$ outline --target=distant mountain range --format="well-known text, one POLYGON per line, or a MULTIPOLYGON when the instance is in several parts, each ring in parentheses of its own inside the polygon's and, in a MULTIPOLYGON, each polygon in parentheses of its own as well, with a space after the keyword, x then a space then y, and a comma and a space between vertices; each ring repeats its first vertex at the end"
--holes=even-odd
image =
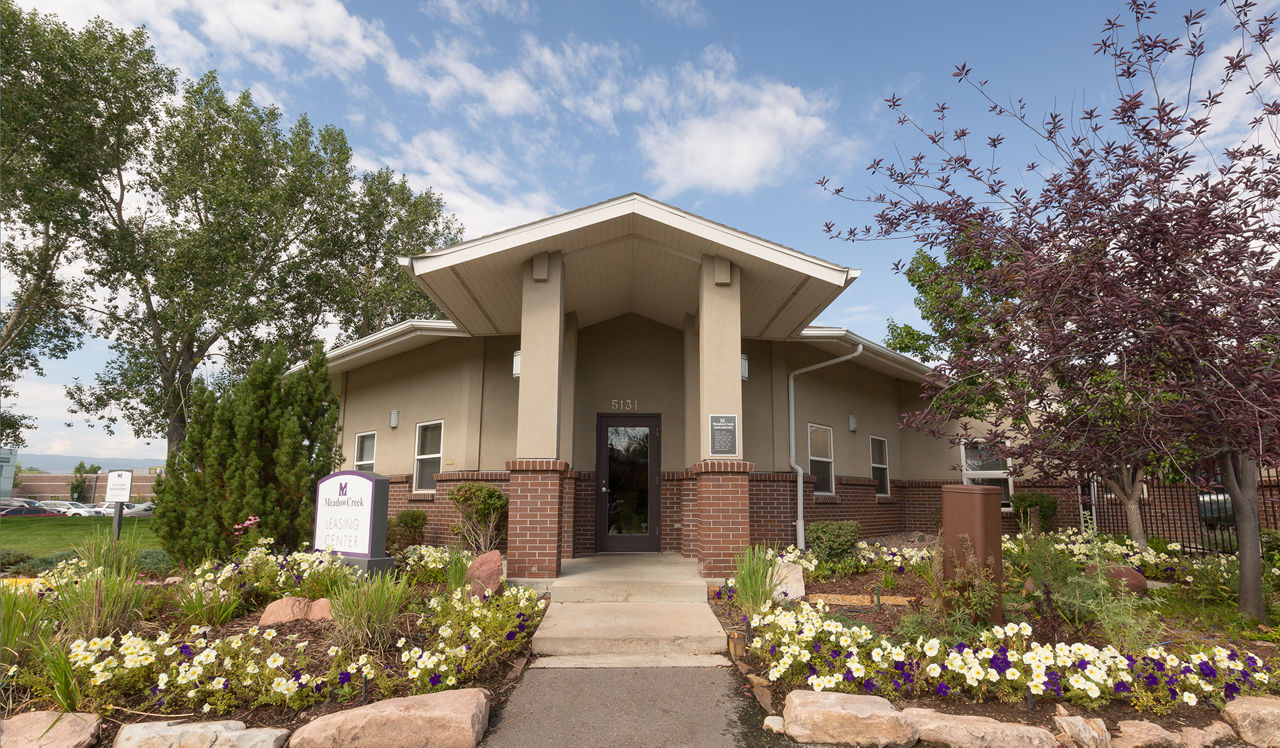
POLYGON ((71 473, 77 464, 82 461, 87 465, 98 464, 105 471, 163 466, 166 461, 162 458, 113 458, 19 453, 16 460, 24 468, 32 467, 50 473, 66 474, 71 473))

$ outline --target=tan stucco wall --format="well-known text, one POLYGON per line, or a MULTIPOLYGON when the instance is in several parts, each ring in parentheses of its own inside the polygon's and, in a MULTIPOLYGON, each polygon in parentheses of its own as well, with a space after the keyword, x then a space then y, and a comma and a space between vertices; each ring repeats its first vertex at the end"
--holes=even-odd
POLYGON ((484 342, 484 356, 483 395, 480 430, 481 434, 479 470, 504 470, 507 461, 514 459, 516 448, 516 422, 519 382, 512 374, 512 356, 519 347, 519 336, 497 336, 481 338, 484 342))
POLYGON ((577 364, 574 431, 573 467, 582 470, 595 471, 597 414, 660 414, 662 418, 662 470, 679 470, 688 466, 685 460, 684 409, 684 332, 635 315, 628 314, 580 329, 577 336, 577 364))
POLYGON ((477 469, 480 450, 479 430, 484 339, 446 339, 345 373, 346 391, 341 393, 343 405, 341 437, 344 469, 352 469, 356 434, 376 431, 374 471, 386 475, 412 473, 417 423, 443 419, 442 470, 477 469), (391 410, 400 410, 399 428, 391 429, 387 421, 391 410))
MULTIPOLYGON (((902 446, 901 450, 902 460, 911 470, 909 478, 924 480, 953 480, 960 483, 962 477, 959 470, 960 454, 958 448, 952 447, 948 440, 936 438, 915 429, 901 431, 902 446)), ((920 385, 908 382, 899 382, 899 409, 904 413, 920 410, 926 405, 920 396, 920 385)), ((950 423, 951 433, 958 431, 958 424, 950 423)))

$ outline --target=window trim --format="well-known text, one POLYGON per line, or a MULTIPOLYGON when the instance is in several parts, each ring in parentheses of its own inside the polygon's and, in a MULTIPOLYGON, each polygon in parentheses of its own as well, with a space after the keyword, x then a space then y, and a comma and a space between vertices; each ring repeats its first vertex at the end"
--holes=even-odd
MULTIPOLYGON (((993 479, 1006 481, 1009 497, 1014 493, 1014 481, 1010 473, 1009 460, 1004 459, 1006 466, 1004 470, 969 470, 966 451, 970 443, 978 444, 989 440, 974 439, 960 444, 961 450, 961 462, 962 480, 965 485, 975 485, 970 479, 993 479)), ((1001 498, 1001 512, 1012 512, 1011 501, 1001 498)))
POLYGON ((821 424, 808 422, 806 432, 810 471, 812 475, 812 464, 815 460, 828 463, 830 467, 830 491, 819 491, 815 480, 814 496, 834 496, 836 492, 836 486, 834 460, 835 449, 834 440, 834 431, 832 427, 821 424), (829 437, 830 458, 817 457, 813 456, 812 433, 813 428, 825 429, 828 433, 829 437))
POLYGON ((413 467, 413 487, 412 494, 435 494, 437 489, 433 487, 428 489, 419 489, 417 484, 419 460, 424 459, 438 458, 440 462, 440 470, 443 471, 444 464, 443 459, 444 435, 443 423, 445 419, 437 419, 428 421, 419 422, 415 424, 415 449, 413 467), (419 438, 421 433, 421 427, 440 424, 440 452, 433 454, 420 454, 419 438))
POLYGON ((885 471, 885 493, 878 492, 879 484, 875 487, 877 490, 875 495, 882 498, 891 496, 891 484, 889 472, 889 442, 887 438, 873 435, 869 435, 869 455, 873 482, 875 479, 875 468, 883 468, 885 471), (878 440, 884 443, 884 456, 885 462, 882 464, 877 464, 874 459, 874 443, 878 440))
POLYGON ((355 471, 373 473, 376 459, 377 437, 377 430, 361 432, 354 435, 353 452, 352 464, 355 471), (358 461, 360 440, 363 436, 373 436, 373 456, 370 460, 362 461, 358 461), (360 465, 368 465, 369 469, 366 471, 361 469, 360 465))

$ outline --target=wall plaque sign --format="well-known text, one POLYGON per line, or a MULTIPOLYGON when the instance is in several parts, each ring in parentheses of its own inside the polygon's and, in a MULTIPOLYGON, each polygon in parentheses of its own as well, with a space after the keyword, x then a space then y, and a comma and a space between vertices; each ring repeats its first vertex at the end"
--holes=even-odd
POLYGON ((740 455, 739 446, 738 415, 734 414, 728 414, 716 415, 709 415, 709 431, 710 455, 714 457, 735 457, 740 455))
POLYGON ((386 555, 385 547, 388 505, 389 483, 387 478, 374 474, 356 471, 341 471, 328 475, 317 483, 317 491, 313 547, 320 550, 328 549, 340 554, 345 562, 367 571, 390 569, 395 561, 386 555))

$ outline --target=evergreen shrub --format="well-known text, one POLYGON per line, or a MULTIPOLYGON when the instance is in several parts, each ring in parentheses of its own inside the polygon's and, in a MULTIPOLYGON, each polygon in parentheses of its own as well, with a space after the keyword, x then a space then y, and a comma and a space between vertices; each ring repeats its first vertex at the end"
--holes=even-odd
POLYGON ((808 547, 819 563, 835 564, 854 557, 857 552, 857 544, 860 539, 860 526, 857 521, 849 520, 839 521, 819 521, 806 524, 805 537, 808 547))

